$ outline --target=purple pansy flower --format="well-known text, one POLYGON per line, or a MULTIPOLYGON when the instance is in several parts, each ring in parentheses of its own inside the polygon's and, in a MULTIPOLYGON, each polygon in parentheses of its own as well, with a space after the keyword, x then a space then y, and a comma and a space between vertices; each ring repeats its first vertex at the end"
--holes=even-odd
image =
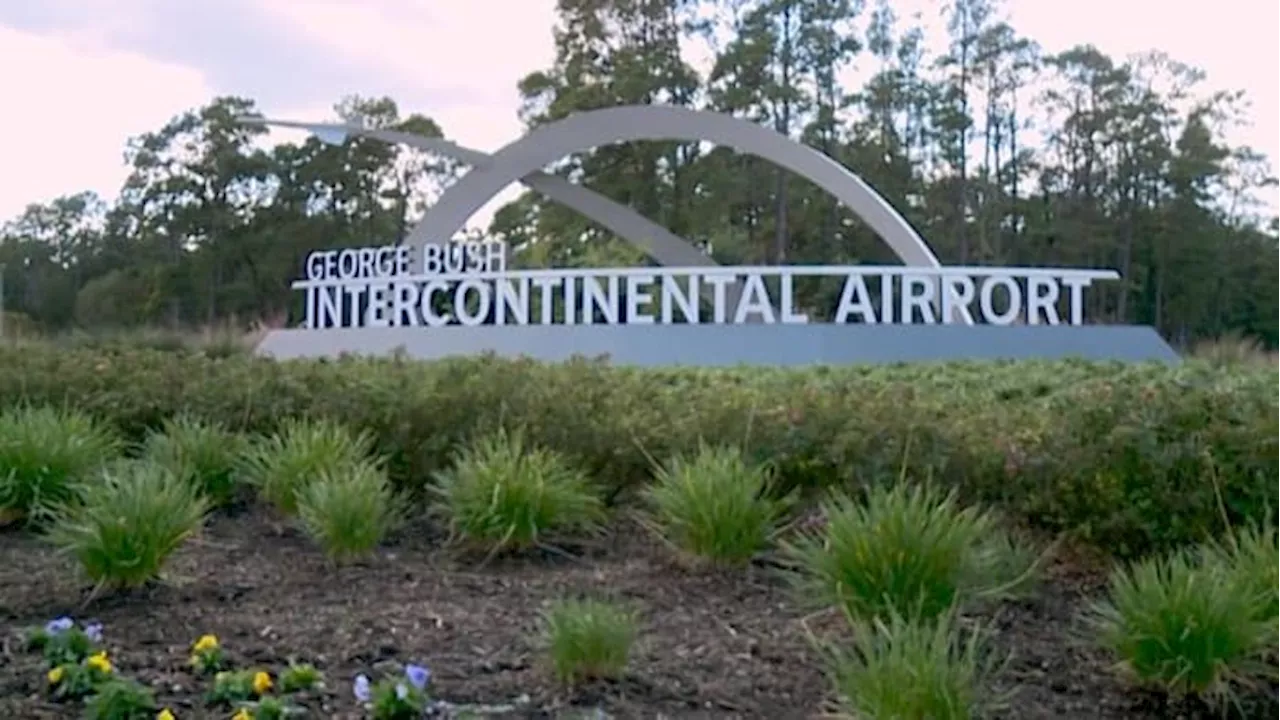
POLYGON ((406 676, 412 686, 419 690, 423 690, 430 680, 431 674, 428 668, 413 664, 408 664, 405 669, 406 676))
POLYGON ((72 628, 74 624, 73 620, 66 616, 62 616, 46 624, 45 631, 51 635, 57 635, 72 628))
POLYGON ((365 674, 359 674, 355 679, 353 686, 353 691, 354 695, 359 702, 364 703, 369 702, 371 698, 370 680, 365 674))
POLYGON ((84 633, 87 638, 93 642, 101 642, 103 637, 102 633, 103 627, 101 623, 92 623, 84 626, 84 633))

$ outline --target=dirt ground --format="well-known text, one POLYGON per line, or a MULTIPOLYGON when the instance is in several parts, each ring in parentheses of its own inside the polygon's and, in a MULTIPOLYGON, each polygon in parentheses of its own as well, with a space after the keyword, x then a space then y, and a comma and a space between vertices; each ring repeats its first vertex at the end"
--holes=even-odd
MULTIPOLYGON (((442 539, 426 527, 410 527, 375 559, 357 566, 333 568, 305 539, 278 531, 260 514, 219 517, 172 562, 166 584, 130 595, 101 598, 79 610, 88 588, 66 564, 26 533, 0 533, 0 621, 5 641, 0 653, 0 718, 77 718, 78 707, 48 702, 39 658, 23 652, 16 632, 63 614, 104 623, 107 645, 118 668, 150 685, 180 719, 230 716, 204 708, 201 698, 208 682, 192 677, 185 664, 191 642, 202 633, 216 633, 236 665, 267 665, 276 671, 292 658, 313 663, 326 675, 326 688, 305 699, 311 718, 360 718, 350 687, 355 674, 403 662, 426 664, 433 672, 433 695, 457 704, 490 704, 490 717, 739 718, 812 718, 830 710, 830 690, 800 623, 805 613, 791 602, 789 591, 768 567, 731 575, 685 572, 639 531, 627 526, 594 546, 578 548, 579 560, 553 556, 496 562, 479 569, 437 549, 442 539), (549 600, 583 593, 629 601, 642 613, 643 629, 625 680, 568 691, 556 687, 542 662, 537 637, 539 612, 549 600)), ((994 626, 999 649, 1013 654, 994 690, 1018 692, 1001 718, 1195 718, 1195 707, 1163 707, 1150 696, 1128 689, 1110 672, 1108 660, 1078 638, 1077 612, 1099 588, 1098 573, 1077 570, 1081 563, 1057 562, 1033 598, 986 611, 979 619, 994 626)), ((1276 717, 1275 705, 1251 708, 1249 715, 1276 717)))

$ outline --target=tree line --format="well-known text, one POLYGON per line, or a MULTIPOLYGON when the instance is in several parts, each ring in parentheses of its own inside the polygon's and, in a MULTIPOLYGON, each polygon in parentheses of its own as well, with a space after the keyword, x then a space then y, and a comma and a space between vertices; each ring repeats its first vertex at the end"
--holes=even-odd
MULTIPOLYGON (((1115 268, 1123 279, 1091 289, 1086 315, 1104 322, 1151 324, 1175 344, 1240 332, 1275 347, 1277 340, 1277 219, 1263 216, 1257 197, 1277 185, 1264 156, 1225 140, 1248 110, 1242 93, 1202 92, 1203 73, 1159 52, 1115 59, 1088 45, 1050 55, 1002 19, 998 0, 955 0, 936 6, 946 27, 947 45, 931 53, 919 18, 899 18, 886 0, 558 0, 554 63, 520 80, 520 119, 530 128, 585 110, 628 104, 672 104, 733 114, 811 145, 852 169, 902 212, 947 263, 1115 268), (691 41, 714 49, 710 67, 700 71, 687 58, 691 41), (858 88, 841 82, 855 66, 871 77, 858 88)), ((45 329, 272 322, 297 311, 300 300, 288 287, 311 250, 402 240, 428 203, 466 168, 416 150, 355 138, 335 146, 315 139, 263 148, 260 128, 236 123, 236 116, 258 112, 251 98, 220 97, 126 143, 127 178, 114 202, 85 192, 34 205, 0 229, 5 308, 13 320, 45 329)), ((552 170, 603 193, 702 246, 721 263, 893 263, 897 260, 873 232, 826 193, 760 159, 703 143, 635 142, 574 154, 552 170)), ((617 265, 643 261, 634 249, 574 212, 527 192, 497 211, 485 235, 505 241, 524 266, 617 265)), ((393 99, 350 96, 334 106, 339 120, 442 137, 442 129, 428 116, 403 113, 393 99)))

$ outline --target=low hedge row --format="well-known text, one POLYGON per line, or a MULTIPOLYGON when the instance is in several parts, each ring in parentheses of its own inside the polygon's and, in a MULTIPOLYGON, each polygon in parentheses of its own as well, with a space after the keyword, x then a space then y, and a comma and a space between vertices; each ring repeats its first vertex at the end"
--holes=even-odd
POLYGON ((1277 505, 1277 375, 1270 369, 1217 369, 1192 362, 1176 367, 1077 362, 961 364, 803 370, 636 370, 587 361, 550 365, 488 357, 423 363, 399 359, 289 362, 121 347, 74 350, 26 344, 0 349, 0 404, 35 402, 74 407, 107 419, 135 440, 181 409, 247 432, 270 432, 286 417, 332 418, 372 432, 398 486, 419 493, 462 444, 499 427, 523 429, 528 439, 568 455, 609 487, 614 500, 650 476, 653 460, 697 449, 701 443, 741 445, 756 459, 771 462, 786 485, 814 488, 869 483, 904 472, 945 482, 970 500, 991 503, 1037 527, 1073 532, 1123 558, 1219 536, 1226 524, 1262 518, 1277 505))

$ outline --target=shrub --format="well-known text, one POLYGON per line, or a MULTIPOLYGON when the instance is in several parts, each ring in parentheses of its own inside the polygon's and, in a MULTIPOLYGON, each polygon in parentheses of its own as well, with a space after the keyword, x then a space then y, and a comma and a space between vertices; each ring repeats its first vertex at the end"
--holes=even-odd
POLYGON ((963 600, 997 596, 1011 591, 1033 568, 1029 565, 1017 567, 1009 553, 1013 545, 1004 538, 990 513, 971 507, 959 507, 953 493, 942 495, 928 487, 905 484, 872 488, 863 504, 837 493, 822 504, 823 528, 802 530, 796 539, 783 545, 796 570, 794 577, 806 598, 814 598, 843 610, 852 620, 899 615, 911 620, 935 618, 963 600))
POLYGON ((256 487, 263 498, 284 514, 290 516, 297 514, 298 491, 325 472, 338 473, 371 461, 373 438, 366 432, 356 433, 333 421, 315 421, 285 420, 280 431, 260 440, 249 449, 244 459, 244 473, 246 480, 256 487))
POLYGON ((121 445, 110 427, 78 411, 61 411, 45 406, 21 406, 0 411, 0 524, 8 516, 38 522, 46 521, 52 508, 74 500, 79 483, 94 474, 120 453, 121 445))
POLYGON ((1253 617, 1260 620, 1276 622, 1280 613, 1280 549, 1277 545, 1276 527, 1269 519, 1262 522, 1233 531, 1220 541, 1206 544, 1204 562, 1209 565, 1217 565, 1227 570, 1242 593, 1255 599, 1256 607, 1253 617))
POLYGON ((492 553, 501 550, 524 550, 539 545, 550 535, 573 531, 594 531, 604 518, 603 502, 586 475, 548 449, 529 447, 522 435, 498 432, 459 452, 454 467, 438 476, 438 508, 448 519, 453 533, 465 541, 489 548, 492 553))
POLYGON ((366 555, 373 551, 402 517, 401 505, 382 469, 373 463, 366 462, 323 472, 314 480, 302 486, 297 495, 297 508, 300 521, 307 534, 334 560, 342 561, 366 555))
POLYGON ((544 613, 544 633, 552 670, 557 680, 570 685, 597 679, 618 679, 625 670, 637 632, 637 622, 633 613, 617 605, 603 601, 582 599, 557 601, 544 613))
POLYGON ((928 718, 932 720, 968 720, 1002 704, 1005 698, 986 694, 989 680, 999 669, 985 643, 985 634, 974 628, 962 639, 956 631, 953 614, 946 614, 933 623, 913 623, 895 614, 887 620, 877 619, 856 624, 851 648, 826 647, 827 672, 835 688, 841 710, 848 718, 928 718))
POLYGON ((121 463, 103 474, 100 481, 85 485, 80 504, 65 507, 48 528, 47 537, 59 550, 75 558, 90 579, 100 586, 135 587, 157 578, 166 560, 189 537, 202 527, 208 507, 207 502, 190 483, 166 468, 143 462, 121 463))
POLYGON ((1275 664, 1261 662, 1261 657, 1275 641, 1276 623, 1257 619, 1257 597, 1245 591, 1239 575, 1215 561, 1196 563, 1193 553, 1181 551, 1116 569, 1111 576, 1108 596, 1091 607, 1086 616, 1100 643, 1119 658, 1121 668, 1141 685, 1155 687, 1174 697, 1192 695, 1219 706, 1239 703, 1238 688, 1275 675, 1275 664))
POLYGON ((149 433, 144 444, 143 455, 145 459, 165 467, 193 482, 215 507, 226 505, 235 500, 237 466, 248 444, 243 436, 228 430, 220 424, 198 420, 186 415, 165 421, 162 430, 149 433))
POLYGON ((655 483, 645 491, 651 522, 669 544, 695 557, 722 564, 743 564, 768 547, 789 504, 788 499, 773 498, 766 468, 749 464, 738 449, 705 447, 690 460, 677 458, 657 470, 655 483))

